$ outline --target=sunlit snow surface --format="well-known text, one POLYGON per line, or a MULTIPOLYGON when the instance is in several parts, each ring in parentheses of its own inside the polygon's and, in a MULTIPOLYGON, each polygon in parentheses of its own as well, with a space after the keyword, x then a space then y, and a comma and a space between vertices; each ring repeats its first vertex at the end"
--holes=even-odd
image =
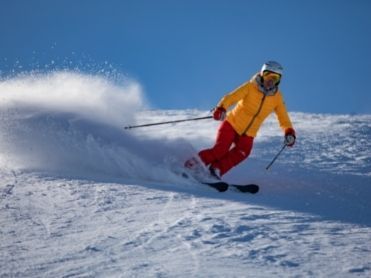
POLYGON ((262 187, 258 195, 246 195, 232 191, 220 193, 178 177, 175 172, 185 159, 200 149, 211 146, 219 123, 212 120, 205 120, 128 130, 122 128, 127 125, 183 119, 210 115, 207 111, 191 110, 178 110, 170 111, 146 109, 140 86, 134 81, 127 80, 119 84, 101 77, 67 72, 58 72, 50 74, 30 75, 2 80, 0 86, 0 277, 371 277, 371 115, 338 115, 290 113, 297 132, 297 144, 283 153, 268 172, 264 169, 282 146, 282 133, 274 116, 267 120, 256 140, 252 156, 225 176, 226 181, 244 183, 256 182, 262 187))

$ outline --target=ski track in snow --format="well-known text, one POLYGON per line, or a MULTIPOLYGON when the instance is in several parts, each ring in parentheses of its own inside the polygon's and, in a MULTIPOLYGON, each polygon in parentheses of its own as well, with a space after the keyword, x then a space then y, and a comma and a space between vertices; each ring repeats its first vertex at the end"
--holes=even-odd
POLYGON ((370 227, 325 220, 314 215, 271 208, 259 205, 259 196, 244 196, 248 200, 242 201, 239 193, 229 192, 222 194, 205 189, 192 188, 189 193, 175 191, 170 187, 164 191, 141 186, 117 183, 101 183, 79 180, 57 179, 19 173, 15 176, 11 173, 2 177, 1 226, 2 241, 0 262, 2 276, 23 277, 66 277, 70 276, 97 277, 140 277, 144 276, 197 277, 243 277, 254 275, 265 277, 304 276, 349 277, 353 275, 367 277, 370 273, 370 227), (14 185, 11 192, 8 185, 14 185))
POLYGON ((94 87, 90 86, 91 79, 80 75, 56 74, 44 80, 38 76, 36 84, 20 80, 22 86, 1 82, 0 94, 6 89, 6 99, 14 97, 8 91, 16 90, 15 97, 22 100, 22 104, 14 105, 13 101, 0 101, 0 277, 371 277, 371 271, 371 115, 326 115, 291 113, 298 133, 298 141, 295 147, 285 151, 269 172, 263 170, 281 146, 282 135, 273 116, 269 118, 255 142, 254 151, 249 159, 225 177, 226 181, 259 183, 262 191, 255 195, 243 194, 231 191, 221 193, 179 178, 174 172, 189 154, 212 144, 218 122, 203 121, 126 131, 118 124, 123 116, 119 107, 128 107, 131 114, 126 120, 133 121, 132 112, 140 123, 204 116, 208 113, 195 110, 134 112, 141 104, 131 90, 129 101, 121 89, 93 78, 94 87), (92 108, 78 105, 86 96, 68 95, 74 106, 67 102, 59 103, 60 95, 68 94, 68 90, 54 94, 49 91, 61 82, 65 87, 88 91, 96 97, 99 108, 90 118, 92 108), (41 108, 34 100, 27 102, 27 96, 17 91, 28 87, 43 103, 41 108), (113 97, 101 98, 103 92, 113 90, 123 94, 122 98, 113 97), (45 99, 43 93, 52 94, 45 99))

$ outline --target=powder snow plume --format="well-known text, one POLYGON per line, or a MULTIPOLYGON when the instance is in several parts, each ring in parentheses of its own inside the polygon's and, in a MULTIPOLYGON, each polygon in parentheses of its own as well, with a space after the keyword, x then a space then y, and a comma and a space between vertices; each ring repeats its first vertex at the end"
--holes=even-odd
POLYGON ((137 82, 128 79, 118 83, 101 76, 84 74, 75 72, 69 72, 61 71, 52 73, 40 74, 24 74, 20 76, 6 79, 0 81, 0 106, 2 110, 17 107, 21 107, 40 112, 58 112, 73 113, 95 121, 100 121, 112 125, 122 126, 123 119, 132 117, 134 111, 141 109, 145 103, 141 87, 137 82))
POLYGON ((123 125, 134 122, 136 113, 146 107, 146 103, 140 84, 132 80, 125 80, 119 84, 104 77, 71 72, 55 72, 47 74, 28 74, 3 80, 0 83, 0 162, 3 166, 29 171, 38 171, 63 175, 68 175, 84 177, 100 177, 104 176, 129 178, 134 177, 150 178, 160 171, 157 166, 167 159, 163 154, 170 153, 169 148, 177 149, 179 153, 179 147, 156 140, 145 141, 124 132, 123 125))

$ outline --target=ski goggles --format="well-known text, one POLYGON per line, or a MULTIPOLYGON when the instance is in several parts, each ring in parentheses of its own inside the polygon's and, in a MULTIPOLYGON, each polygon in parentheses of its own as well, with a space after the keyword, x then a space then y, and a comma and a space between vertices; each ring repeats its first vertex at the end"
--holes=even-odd
POLYGON ((281 75, 277 73, 268 71, 264 71, 263 73, 263 77, 266 77, 274 81, 274 82, 278 82, 281 78, 281 75))

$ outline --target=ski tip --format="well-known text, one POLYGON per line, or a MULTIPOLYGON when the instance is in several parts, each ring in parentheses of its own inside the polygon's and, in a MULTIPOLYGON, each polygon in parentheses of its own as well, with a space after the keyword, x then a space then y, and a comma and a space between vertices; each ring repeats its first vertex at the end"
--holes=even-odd
POLYGON ((254 194, 258 193, 260 189, 258 185, 254 184, 251 184, 250 186, 250 190, 249 192, 253 194, 254 194))
POLYGON ((260 188, 259 187, 258 185, 254 184, 248 184, 246 185, 233 185, 233 187, 234 187, 240 191, 240 192, 244 192, 254 194, 258 193, 260 188))

